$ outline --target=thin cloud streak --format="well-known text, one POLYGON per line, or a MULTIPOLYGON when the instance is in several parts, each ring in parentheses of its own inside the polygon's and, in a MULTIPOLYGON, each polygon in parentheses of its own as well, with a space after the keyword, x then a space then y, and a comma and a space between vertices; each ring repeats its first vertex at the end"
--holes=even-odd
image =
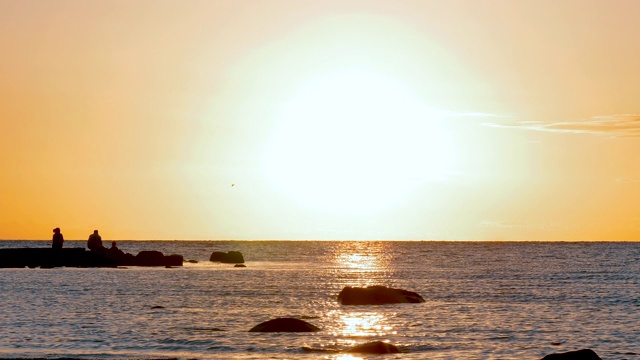
POLYGON ((506 115, 502 115, 490 113, 476 112, 458 112, 446 111, 445 110, 444 115, 448 117, 461 118, 511 118, 511 116, 506 115))
POLYGON ((619 178, 615 180, 616 183, 623 184, 633 184, 640 183, 640 178, 619 178))
POLYGON ((481 125, 498 128, 505 128, 538 131, 556 133, 589 134, 619 138, 627 137, 634 138, 640 138, 640 114, 615 114, 617 115, 596 116, 586 120, 569 122, 538 122, 534 121, 520 122, 513 124, 487 123, 481 125))
POLYGON ((559 229, 563 228, 562 224, 554 222, 533 223, 523 222, 525 221, 517 222, 498 221, 488 220, 482 220, 479 225, 483 227, 490 228, 515 229, 531 229, 548 230, 559 229))

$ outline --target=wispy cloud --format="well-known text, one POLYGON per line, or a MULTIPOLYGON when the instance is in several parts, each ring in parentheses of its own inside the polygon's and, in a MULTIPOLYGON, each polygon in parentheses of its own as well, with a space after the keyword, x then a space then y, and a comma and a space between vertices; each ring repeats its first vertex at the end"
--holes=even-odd
POLYGON ((484 220, 480 222, 480 225, 484 227, 505 228, 518 228, 527 227, 527 224, 523 222, 512 222, 496 221, 484 220))
POLYGON ((552 222, 537 223, 521 222, 510 222, 502 221, 484 220, 480 222, 480 226, 485 227, 491 228, 514 229, 540 229, 544 230, 559 229, 563 227, 560 223, 552 222))
POLYGON ((622 184, 631 184, 640 183, 640 178, 618 178, 614 181, 617 183, 622 184))
POLYGON ((613 137, 619 138, 624 137, 640 137, 640 114, 618 114, 614 115, 596 116, 582 121, 560 122, 546 122, 526 121, 514 123, 484 123, 485 126, 500 128, 507 128, 558 133, 589 134, 613 137))
POLYGON ((510 117, 512 116, 489 113, 479 112, 458 112, 446 111, 445 110, 444 115, 448 117, 461 118, 512 118, 510 117))

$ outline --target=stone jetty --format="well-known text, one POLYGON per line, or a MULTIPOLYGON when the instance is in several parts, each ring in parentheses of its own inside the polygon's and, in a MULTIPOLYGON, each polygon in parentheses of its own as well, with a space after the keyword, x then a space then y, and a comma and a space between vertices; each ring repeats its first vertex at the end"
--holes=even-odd
POLYGON ((105 267, 128 266, 182 266, 184 258, 180 255, 165 255, 158 251, 141 251, 138 255, 126 254, 117 257, 109 256, 109 253, 99 254, 89 251, 84 248, 65 248, 61 249, 43 248, 11 248, 7 249, 0 249, 0 268, 21 268, 28 267, 33 268, 38 267, 42 268, 65 267, 105 267))

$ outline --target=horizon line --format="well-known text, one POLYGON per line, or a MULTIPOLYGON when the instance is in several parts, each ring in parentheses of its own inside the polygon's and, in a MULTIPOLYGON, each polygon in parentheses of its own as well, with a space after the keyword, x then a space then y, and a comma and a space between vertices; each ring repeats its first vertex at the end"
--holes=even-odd
MULTIPOLYGON (((578 240, 515 240, 511 239, 505 240, 488 239, 484 240, 464 239, 411 239, 342 239, 107 239, 106 241, 121 241, 146 242, 150 241, 167 242, 223 242, 228 241, 241 242, 245 241, 250 242, 267 242, 271 241, 276 242, 333 242, 469 242, 504 243, 511 242, 534 243, 559 243, 557 242, 570 243, 603 242, 640 242, 640 239, 630 240, 611 239, 607 240, 603 239, 591 240, 586 239, 578 240)), ((49 242, 53 240, 49 239, 0 239, 0 241, 34 241, 49 242)), ((85 242, 88 240, 78 239, 65 239, 65 241, 81 242, 85 242)))

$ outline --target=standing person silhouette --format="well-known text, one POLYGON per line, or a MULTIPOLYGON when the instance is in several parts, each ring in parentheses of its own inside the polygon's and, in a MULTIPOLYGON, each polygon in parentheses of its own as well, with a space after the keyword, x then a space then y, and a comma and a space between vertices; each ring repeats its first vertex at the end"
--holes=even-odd
POLYGON ((98 230, 94 230, 93 234, 90 235, 88 239, 88 248, 93 252, 102 252, 104 248, 102 242, 101 236, 98 234, 98 230))
POLYGON ((52 247, 54 250, 58 250, 62 249, 64 240, 63 236, 60 231, 61 231, 60 228, 56 228, 52 230, 54 233, 52 239, 52 247))

